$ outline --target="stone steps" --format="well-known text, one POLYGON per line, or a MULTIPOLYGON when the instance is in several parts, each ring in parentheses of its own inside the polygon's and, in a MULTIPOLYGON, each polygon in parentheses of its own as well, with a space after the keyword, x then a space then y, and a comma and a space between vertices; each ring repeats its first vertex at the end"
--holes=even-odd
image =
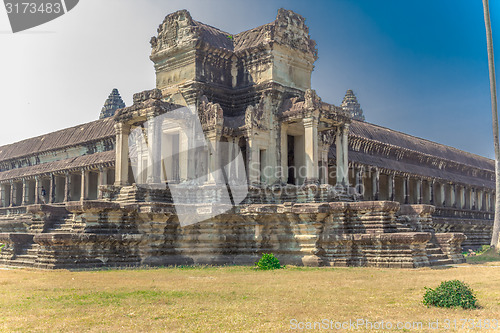
POLYGON ((430 257, 429 260, 430 265, 433 266, 441 266, 450 265, 454 263, 453 260, 447 258, 445 259, 434 259, 430 257))
POLYGON ((9 261, 9 266, 16 267, 33 267, 37 261, 38 255, 38 251, 40 247, 38 244, 29 244, 29 245, 22 247, 18 253, 16 253, 15 258, 9 261))
POLYGON ((438 247, 433 244, 428 244, 427 248, 426 246, 426 251, 428 256, 430 265, 432 266, 436 266, 449 265, 454 263, 452 259, 448 258, 448 256, 442 252, 441 248, 438 247))
POLYGON ((72 220, 73 219, 69 217, 65 219, 64 220, 55 222, 51 226, 47 231, 47 233, 74 233, 83 232, 85 227, 84 224, 80 223, 76 223, 72 220))
POLYGON ((122 202, 128 203, 132 203, 136 201, 136 189, 132 186, 124 186, 126 187, 122 187, 118 196, 117 201, 122 202))

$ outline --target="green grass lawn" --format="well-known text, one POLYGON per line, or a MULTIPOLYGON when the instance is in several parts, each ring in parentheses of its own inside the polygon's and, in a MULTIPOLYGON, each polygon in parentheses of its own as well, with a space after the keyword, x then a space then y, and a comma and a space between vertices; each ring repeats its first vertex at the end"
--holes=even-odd
POLYGON ((479 255, 473 256, 467 256, 466 259, 467 263, 474 264, 482 264, 488 262, 500 262, 500 254, 493 249, 488 249, 479 255))
MULTIPOLYGON (((456 320, 460 333, 461 319, 483 320, 500 318, 500 261, 477 265, 465 264, 458 267, 434 269, 320 268, 300 268, 292 267, 271 271, 257 271, 250 267, 220 267, 93 271, 74 272, 68 271, 0 270, 0 331, 5 332, 283 332, 292 331, 290 322, 320 321, 324 319, 341 322, 361 319, 374 322, 382 320, 393 323, 420 322, 425 326, 438 320, 440 329, 431 332, 451 332, 444 328, 445 320, 456 320), (421 303, 425 287, 435 288, 443 280, 462 279, 476 291, 481 309, 474 310, 427 308, 421 303)), ((358 329, 358 333, 371 330, 358 329)), ((346 330, 329 330, 341 332, 346 330)))

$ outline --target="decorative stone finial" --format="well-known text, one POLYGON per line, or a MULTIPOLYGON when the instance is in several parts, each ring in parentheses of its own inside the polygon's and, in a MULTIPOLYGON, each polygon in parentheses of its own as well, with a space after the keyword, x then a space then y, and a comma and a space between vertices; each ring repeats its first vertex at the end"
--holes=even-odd
POLYGON ((103 107, 101 111, 99 119, 110 117, 114 115, 116 110, 120 109, 125 107, 125 104, 122 99, 117 89, 115 87, 115 90, 114 88, 105 102, 103 107))
POLYGON ((358 120, 361 121, 365 121, 365 118, 356 97, 351 89, 347 90, 347 91, 342 103, 342 107, 344 111, 348 112, 352 119, 358 120))

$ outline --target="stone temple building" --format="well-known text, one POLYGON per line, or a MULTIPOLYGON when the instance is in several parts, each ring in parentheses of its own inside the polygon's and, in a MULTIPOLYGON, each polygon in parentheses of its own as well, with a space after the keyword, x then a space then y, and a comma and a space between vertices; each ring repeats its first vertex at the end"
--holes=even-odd
POLYGON ((0 147, 0 243, 6 244, 0 253, 0 265, 43 268, 87 268, 109 266, 200 264, 252 264, 262 253, 273 252, 285 264, 316 266, 342 266, 419 267, 463 262, 462 250, 489 244, 492 228, 494 193, 494 162, 489 159, 366 122, 361 108, 352 90, 348 90, 340 106, 326 103, 311 88, 311 74, 319 54, 302 16, 281 8, 274 22, 234 35, 194 20, 186 9, 169 14, 159 26, 157 35, 151 39, 151 58, 156 72, 156 88, 133 95, 133 104, 126 107, 115 88, 102 108, 99 120, 0 147), (196 223, 181 223, 181 211, 203 217, 196 223), (186 133, 179 121, 190 124, 199 123, 200 131, 186 133), (192 110, 194 121, 177 110, 192 110), (221 198, 229 192, 231 201, 221 204, 221 198), (231 184, 233 178, 244 179, 245 183, 231 184), (223 143, 230 147, 222 154, 223 143))

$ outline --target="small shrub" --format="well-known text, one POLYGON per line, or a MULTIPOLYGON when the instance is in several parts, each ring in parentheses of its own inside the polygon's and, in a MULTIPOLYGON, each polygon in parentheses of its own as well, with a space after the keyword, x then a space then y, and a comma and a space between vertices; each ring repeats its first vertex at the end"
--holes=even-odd
POLYGON ((479 255, 484 253, 488 251, 489 249, 490 251, 491 246, 489 245, 482 245, 480 249, 477 254, 479 255))
POLYGON ((282 268, 278 259, 279 258, 276 258, 274 254, 270 253, 269 254, 265 253, 264 253, 260 259, 254 264, 260 269, 265 270, 278 269, 282 268))
POLYGON ((437 288, 433 289, 425 287, 426 291, 423 301, 424 305, 449 308, 454 307, 461 307, 464 309, 473 309, 478 307, 476 298, 472 289, 468 285, 461 281, 457 280, 443 281, 437 288))

